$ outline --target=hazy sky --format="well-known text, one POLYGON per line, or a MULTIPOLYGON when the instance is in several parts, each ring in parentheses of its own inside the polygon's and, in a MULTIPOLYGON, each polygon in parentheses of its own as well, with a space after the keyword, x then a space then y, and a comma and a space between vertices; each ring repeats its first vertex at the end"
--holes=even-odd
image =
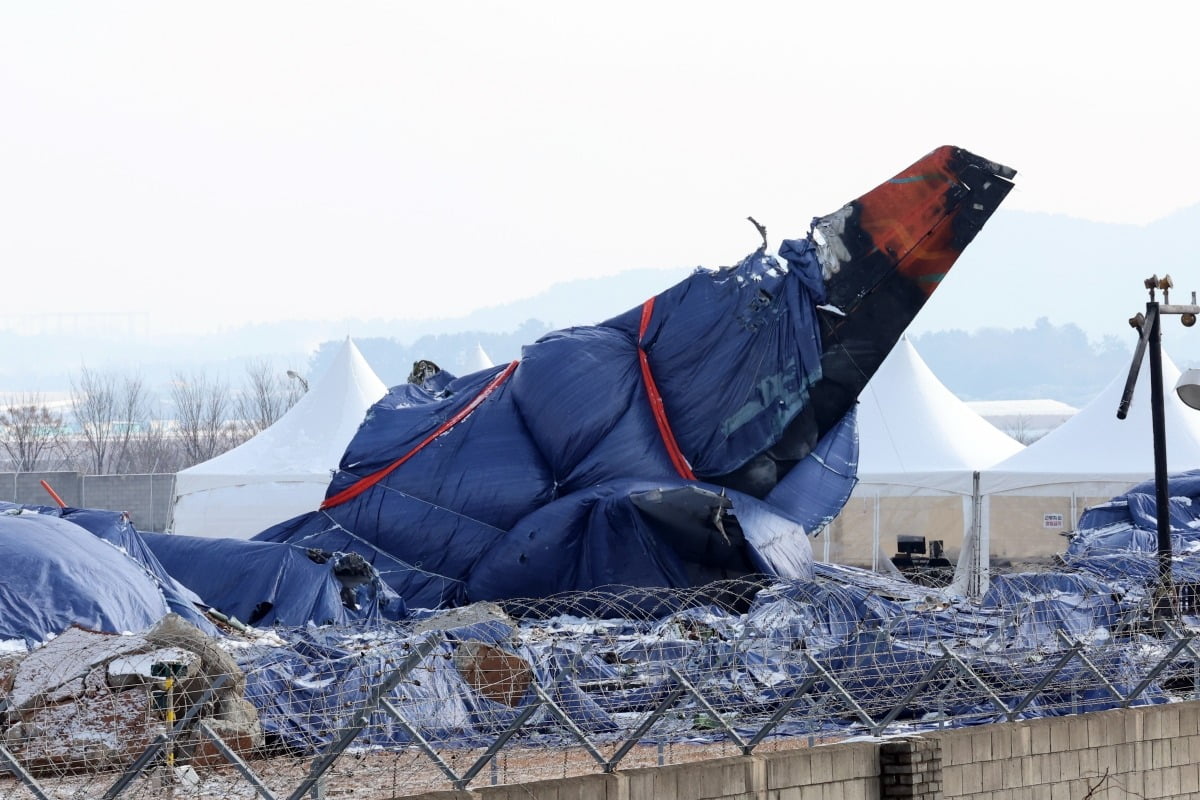
POLYGON ((0 2, 0 252, 8 310, 150 312, 153 330, 201 330, 282 318, 447 316, 533 294, 554 281, 644 267, 718 266, 734 262, 758 244, 747 214, 767 224, 773 240, 803 234, 811 217, 830 212, 940 144, 956 144, 1019 169, 1018 185, 1004 207, 1140 225, 1200 201, 1199 135, 1200 73, 1196 28, 1176 3, 1105 4, 1044 2, 1024 4, 915 3, 415 2, 0 2))

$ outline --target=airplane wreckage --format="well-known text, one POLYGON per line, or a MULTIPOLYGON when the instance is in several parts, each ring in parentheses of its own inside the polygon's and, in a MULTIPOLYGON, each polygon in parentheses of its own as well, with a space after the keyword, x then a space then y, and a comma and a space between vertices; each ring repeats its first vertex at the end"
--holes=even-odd
POLYGON ((183 613, 195 600, 252 625, 340 622, 373 617, 400 618, 413 608, 446 608, 483 600, 538 597, 608 586, 688 587, 747 574, 810 579, 813 567, 809 536, 839 513, 856 481, 857 443, 854 410, 858 395, 930 295, 1012 188, 1013 170, 954 147, 941 147, 834 213, 814 220, 806 238, 783 241, 776 258, 763 246, 732 267, 701 270, 634 309, 592 326, 556 331, 523 348, 520 360, 462 377, 431 369, 392 389, 370 409, 346 451, 319 509, 277 524, 248 541, 132 532, 109 512, 10 507, 0 518, 0 563, 6 564, 5 599, 28 611, 8 616, 0 636, 35 643, 74 624, 97 630, 136 630, 170 610, 183 613), (107 582, 101 552, 69 555, 76 542, 105 537, 140 564, 141 575, 107 582), (41 538, 25 535, 31 513, 62 518, 37 522, 56 543, 51 555, 41 538), (159 590, 145 603, 121 596, 156 580, 159 590), (29 568, 41 558, 54 562, 46 569, 29 568))

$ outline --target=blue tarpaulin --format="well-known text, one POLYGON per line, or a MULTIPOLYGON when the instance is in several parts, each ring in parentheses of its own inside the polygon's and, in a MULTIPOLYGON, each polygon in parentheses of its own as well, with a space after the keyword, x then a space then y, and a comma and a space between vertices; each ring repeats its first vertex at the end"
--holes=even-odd
POLYGON ((149 533, 142 533, 143 539, 168 572, 223 614, 255 626, 322 624, 342 625, 374 620, 403 618, 407 614, 403 601, 357 556, 304 549, 284 544, 149 533))
MULTIPOLYGON (((570 617, 438 627, 445 639, 390 696, 424 738, 451 747, 484 745, 536 699, 532 690, 516 694, 509 706, 489 698, 456 667, 458 646, 482 641, 520 659, 572 721, 598 744, 627 735, 630 714, 644 715, 680 686, 671 669, 701 691, 710 708, 744 719, 769 716, 808 682, 811 691, 848 691, 858 708, 880 721, 924 675, 936 681, 937 710, 910 699, 900 718, 917 725, 927 711, 972 722, 1000 721, 1006 717, 996 698, 1025 718, 1115 707, 1123 701, 1099 685, 1093 666, 1123 694, 1129 694, 1154 665, 1140 660, 1141 645, 1101 648, 1063 665, 1050 656, 1066 649, 1056 632, 1108 641, 1109 626, 1117 624, 1105 582, 1086 576, 1059 574, 1017 576, 1000 580, 984 605, 940 603, 905 598, 912 586, 896 580, 894 598, 874 575, 842 567, 834 579, 782 581, 760 591, 744 615, 711 605, 694 606, 657 618, 582 619, 570 617), (954 672, 944 659, 944 644, 986 682, 988 690, 954 672)), ((359 632, 307 629, 277 631, 288 646, 244 649, 237 656, 247 675, 247 693, 259 708, 264 727, 297 753, 317 752, 326 745, 337 720, 428 634, 400 626, 359 632)), ((643 740, 710 737, 712 730, 697 726, 708 712, 691 696, 678 699, 666 727, 645 735, 643 740)), ((408 743, 411 736, 392 718, 382 712, 374 714, 359 743, 366 747, 408 743)), ((570 735, 541 708, 520 735, 570 742, 570 735)), ((863 722, 857 712, 834 701, 822 723, 843 734, 863 722)), ((1152 682, 1133 704, 1165 702, 1162 687, 1152 682)))
MULTIPOLYGON (((3 502, 0 514, 0 563, 3 567, 3 578, 0 582, 0 640, 20 639, 31 647, 75 625, 93 630, 115 633, 141 631, 157 622, 172 609, 164 593, 164 587, 149 570, 115 544, 105 540, 80 525, 54 513, 42 513, 3 502)), ((99 512, 89 520, 105 527, 101 518, 113 512, 99 512)), ((204 624, 195 614, 191 621, 204 624)))
POLYGON ((544 595, 614 584, 679 588, 752 572, 803 578, 811 575, 811 551, 805 535, 831 519, 846 501, 855 481, 857 438, 852 411, 815 442, 787 441, 808 406, 810 386, 821 376, 821 342, 816 307, 824 298, 820 267, 811 240, 785 243, 786 264, 759 250, 733 268, 698 272, 643 305, 598 325, 557 331, 524 348, 520 361, 458 378, 441 373, 422 383, 397 386, 369 411, 333 479, 323 508, 266 530, 256 539, 360 553, 411 606, 438 607, 486 599, 544 595))
POLYGON ((766 230, 761 247, 730 268, 701 270, 636 307, 598 324, 554 332, 525 347, 518 361, 458 378, 419 362, 408 384, 394 388, 374 406, 346 450, 320 509, 261 532, 256 539, 360 553, 412 607, 437 608, 476 601, 589 590, 609 584, 682 588, 757 573, 798 580, 812 576, 809 536, 839 513, 854 485, 857 466, 856 399, 910 322, 1011 188, 1014 170, 952 146, 943 146, 833 213, 813 220, 806 238, 782 241, 778 257, 768 254, 766 230))
MULTIPOLYGON (((1149 480, 1133 487, 1127 492, 1084 512, 1064 556, 1067 566, 1136 588, 1152 587, 1157 581, 1159 570, 1155 481, 1149 480)), ((1172 558, 1170 564, 1174 580, 1179 583, 1200 584, 1200 469, 1168 476, 1167 486, 1172 558)))
POLYGON ((0 600, 0 639, 19 638, 31 644, 58 634, 71 625, 112 633, 143 630, 172 611, 210 635, 219 633, 205 613, 209 607, 245 623, 260 626, 322 624, 344 625, 402 619, 408 615, 403 601, 360 556, 350 553, 311 551, 283 544, 138 532, 123 513, 103 510, 0 504, 0 563, 4 568, 0 600))

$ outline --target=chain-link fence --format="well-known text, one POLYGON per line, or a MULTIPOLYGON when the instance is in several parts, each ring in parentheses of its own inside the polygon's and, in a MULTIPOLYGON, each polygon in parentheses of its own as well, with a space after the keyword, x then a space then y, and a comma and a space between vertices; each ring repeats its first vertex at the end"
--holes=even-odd
POLYGON ((1077 573, 998 575, 983 603, 966 603, 916 583, 823 565, 816 580, 801 582, 736 581, 688 591, 621 590, 472 606, 384 626, 230 631, 225 639, 211 639, 172 617, 142 635, 110 636, 74 629, 27 654, 13 654, 0 662, 4 727, 0 756, 0 797, 77 798, 156 797, 377 797, 547 778, 814 745, 829 741, 1195 698, 1200 658, 1188 620, 1155 620, 1145 597, 1077 573))

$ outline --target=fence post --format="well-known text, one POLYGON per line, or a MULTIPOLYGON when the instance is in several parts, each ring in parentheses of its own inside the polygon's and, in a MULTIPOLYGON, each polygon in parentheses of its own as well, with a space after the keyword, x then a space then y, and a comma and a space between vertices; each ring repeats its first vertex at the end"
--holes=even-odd
POLYGON ((165 734, 160 734, 110 788, 102 795, 102 800, 111 800, 121 794, 138 775, 158 758, 162 749, 169 743, 173 743, 179 735, 191 727, 202 709, 230 679, 229 674, 220 675, 177 724, 165 734))
POLYGON ((19 761, 7 748, 0 744, 0 763, 2 763, 17 776, 20 781, 33 793, 38 800, 50 800, 38 783, 22 766, 19 761))

